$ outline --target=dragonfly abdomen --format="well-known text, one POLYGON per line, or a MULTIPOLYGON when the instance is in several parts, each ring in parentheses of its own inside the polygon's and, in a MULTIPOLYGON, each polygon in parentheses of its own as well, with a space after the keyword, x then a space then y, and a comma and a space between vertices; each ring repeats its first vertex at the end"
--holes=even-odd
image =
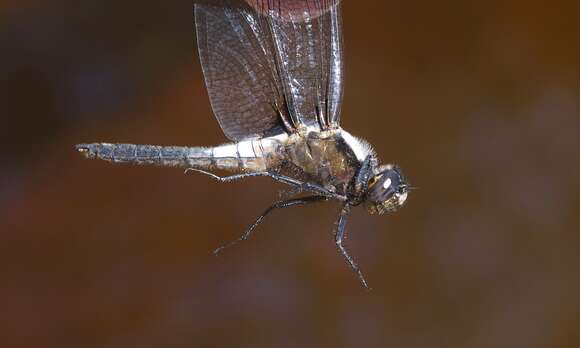
POLYGON ((192 147, 122 144, 101 143, 81 144, 76 145, 77 150, 90 159, 99 159, 115 163, 126 163, 140 165, 149 165, 184 168, 194 168, 207 170, 244 171, 267 171, 267 160, 263 157, 268 157, 268 153, 275 151, 275 147, 264 139, 257 139, 221 145, 214 147, 192 147))
MULTIPOLYGON (((201 157, 207 157, 207 153, 211 153, 210 149, 198 147, 165 146, 149 145, 121 144, 101 143, 93 143, 89 144, 79 144, 75 146, 77 150, 90 159, 99 159, 115 163, 127 163, 141 165, 151 165, 186 168, 191 166, 191 158, 196 160, 201 157)), ((195 163, 200 165, 203 163, 195 163)))

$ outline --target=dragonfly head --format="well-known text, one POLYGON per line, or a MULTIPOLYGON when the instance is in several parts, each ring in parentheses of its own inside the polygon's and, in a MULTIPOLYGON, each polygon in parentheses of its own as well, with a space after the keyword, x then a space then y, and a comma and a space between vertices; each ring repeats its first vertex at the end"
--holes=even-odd
POLYGON ((393 212, 403 205, 407 199, 408 193, 411 188, 407 183, 399 167, 389 164, 380 166, 376 175, 371 178, 368 185, 368 190, 366 200, 366 206, 369 213, 373 214, 375 213, 382 214, 386 212, 393 212))

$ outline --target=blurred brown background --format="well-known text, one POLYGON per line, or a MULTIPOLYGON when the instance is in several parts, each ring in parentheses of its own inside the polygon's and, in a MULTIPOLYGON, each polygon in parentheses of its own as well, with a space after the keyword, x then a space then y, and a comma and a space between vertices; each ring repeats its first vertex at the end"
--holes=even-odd
POLYGON ((220 144, 226 140, 212 115, 195 49, 191 2, 37 1, 0 3, 1 42, 0 69, 0 156, 0 347, 15 347, 580 347, 579 129, 580 56, 578 10, 561 1, 541 2, 517 1, 343 1, 346 66, 346 86, 343 113, 343 128, 372 142, 383 160, 400 164, 416 190, 400 213, 378 217, 356 208, 349 223, 349 248, 360 264, 374 290, 367 294, 336 250, 331 234, 338 206, 332 203, 271 214, 251 240, 214 257, 210 252, 221 243, 236 238, 255 217, 276 198, 280 186, 262 178, 221 186, 203 175, 183 175, 180 170, 112 165, 83 159, 71 147, 77 142, 102 141, 186 145, 220 144))

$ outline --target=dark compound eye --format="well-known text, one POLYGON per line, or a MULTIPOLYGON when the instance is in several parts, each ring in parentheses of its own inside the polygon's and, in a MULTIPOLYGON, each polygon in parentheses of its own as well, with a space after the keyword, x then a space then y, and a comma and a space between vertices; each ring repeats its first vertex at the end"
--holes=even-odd
POLYGON ((394 198, 395 196, 400 197, 406 196, 401 199, 401 204, 406 198, 407 186, 399 170, 392 167, 385 170, 378 175, 376 175, 373 179, 369 180, 369 188, 370 188, 368 197, 369 201, 376 202, 386 202, 394 198))
POLYGON ((386 177, 382 184, 383 188, 386 192, 391 192, 392 190, 393 185, 393 181, 390 177, 386 177))
POLYGON ((392 170, 391 170, 386 173, 385 174, 385 179, 383 182, 383 188, 391 192, 398 190, 400 183, 400 177, 396 171, 392 170))

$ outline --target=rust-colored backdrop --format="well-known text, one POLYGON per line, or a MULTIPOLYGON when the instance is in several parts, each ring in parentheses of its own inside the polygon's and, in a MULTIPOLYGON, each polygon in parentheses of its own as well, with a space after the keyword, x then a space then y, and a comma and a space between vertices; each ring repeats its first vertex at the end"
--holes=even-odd
POLYGON ((397 162, 417 189, 399 213, 378 218, 356 208, 348 227, 348 247, 361 265, 373 290, 365 293, 335 248, 331 234, 338 206, 333 203, 271 214, 251 240, 214 257, 210 252, 221 243, 233 239, 275 198, 281 186, 262 178, 221 185, 202 175, 184 175, 180 170, 122 166, 85 160, 71 148, 77 142, 103 141, 185 145, 215 145, 226 140, 212 115, 195 49, 191 1, 35 1, 4 1, 0 6, 1 37, 0 72, 0 341, 2 347, 467 347, 580 347, 580 253, 579 146, 580 56, 578 10, 562 1, 343 1, 346 71, 343 127, 373 143, 384 162, 397 162))

